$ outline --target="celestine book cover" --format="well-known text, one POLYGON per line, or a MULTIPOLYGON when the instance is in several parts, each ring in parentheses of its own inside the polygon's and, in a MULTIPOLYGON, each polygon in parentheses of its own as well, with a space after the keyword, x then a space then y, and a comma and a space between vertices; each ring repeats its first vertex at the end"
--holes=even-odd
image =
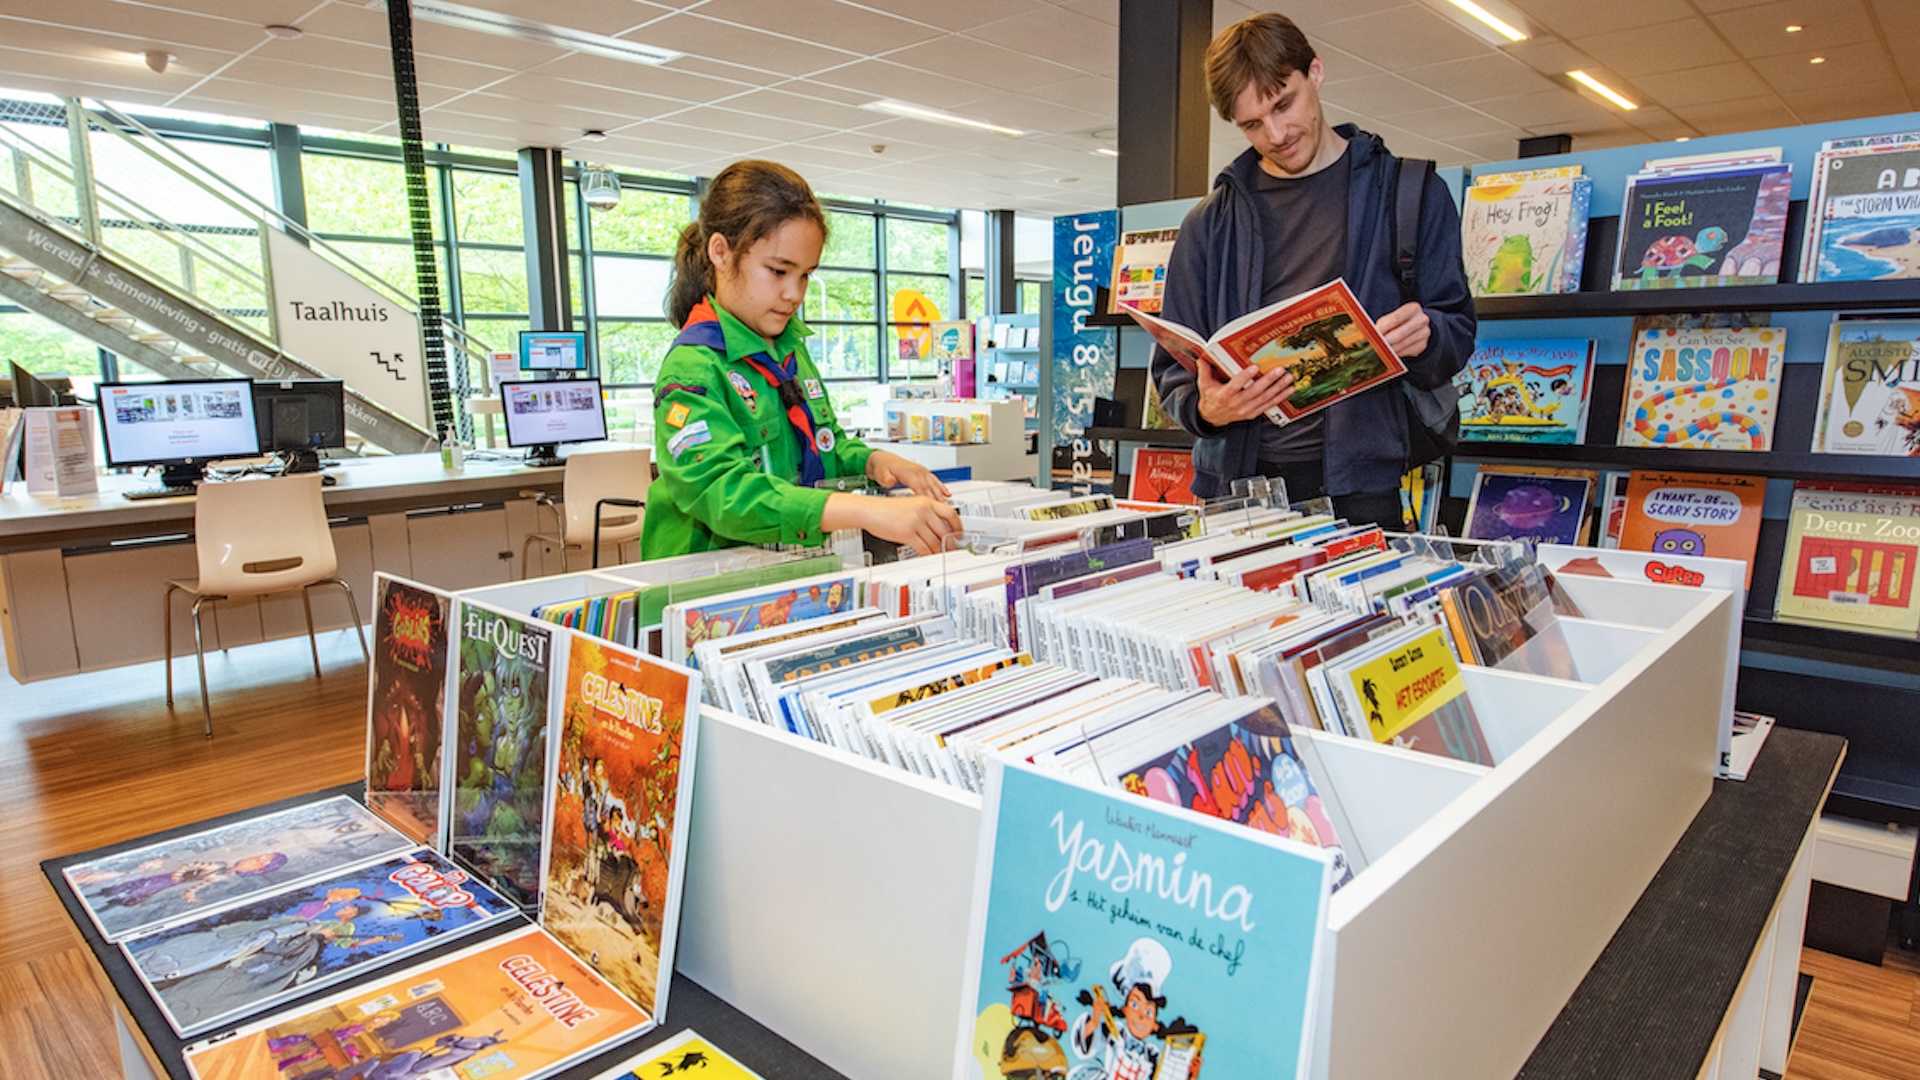
POLYGON ((1920 562, 1920 492, 1803 485, 1795 488, 1775 613, 1779 620, 1820 624, 1913 637, 1920 632, 1920 603, 1915 600, 1914 577, 1920 562))
POLYGON ((441 843, 441 783, 447 673, 450 661, 449 618, 451 595, 381 572, 376 573, 372 668, 369 684, 366 805, 417 841, 436 846, 441 843))
POLYGON ((1454 379, 1460 391, 1461 437, 1463 441, 1575 444, 1583 441, 1593 369, 1591 339, 1521 339, 1478 342, 1465 368, 1454 379))
POLYGON ((1823 375, 1822 407, 1813 445, 1815 452, 1920 457, 1920 320, 1836 320, 1832 326, 1823 375))
POLYGON ((530 926, 355 987, 317 1004, 284 1012, 186 1049, 186 1065, 196 1080, 515 1080, 539 1080, 600 1047, 651 1029, 653 1021, 552 937, 530 926))
POLYGON ((1333 858, 1320 849, 1108 788, 1096 788, 1021 764, 994 762, 989 773, 954 1077, 959 1080, 996 1080, 1011 1076, 1175 1077, 1210 1076, 1280 1080, 1308 1075, 1333 858))
POLYGON ((518 905, 530 909, 539 905, 549 753, 550 678, 554 675, 553 640, 567 632, 464 602, 456 609, 458 644, 455 745, 448 757, 452 771, 448 853, 518 905))
POLYGON ((1771 449, 1786 347, 1786 330, 1777 326, 1709 329, 1648 329, 1637 335, 1630 356, 1617 445, 1631 447, 1760 451, 1771 449))
POLYGON ((1751 569, 1758 542, 1766 485, 1766 477, 1633 470, 1627 486, 1627 504, 1619 547, 1624 550, 1651 552, 1660 555, 1704 556, 1740 560, 1748 566, 1746 585, 1751 583, 1751 569))
POLYGON ((551 840, 541 924, 652 1016, 665 1011, 665 988, 659 973, 671 970, 684 853, 685 815, 692 779, 693 726, 688 724, 689 708, 700 700, 695 672, 583 635, 571 636, 551 818, 551 840))

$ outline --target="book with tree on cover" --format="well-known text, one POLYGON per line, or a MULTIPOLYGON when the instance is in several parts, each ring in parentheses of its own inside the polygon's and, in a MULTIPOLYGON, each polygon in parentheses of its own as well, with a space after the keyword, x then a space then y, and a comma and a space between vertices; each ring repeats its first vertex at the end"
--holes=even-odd
POLYGON ((1262 308, 1227 323, 1206 340, 1193 330, 1131 308, 1125 309, 1176 361, 1196 372, 1200 362, 1210 362, 1227 379, 1248 365, 1265 372, 1277 366, 1292 370, 1296 386, 1288 398, 1266 413, 1274 423, 1281 426, 1404 374, 1406 370, 1342 278, 1262 308))
POLYGON ((1841 486, 1797 485, 1794 492, 1775 612, 1776 619, 1912 637, 1920 633, 1920 604, 1914 585, 1916 565, 1920 565, 1920 489, 1897 490, 1841 486))
POLYGON ((1758 542, 1767 478, 1760 476, 1683 473, 1635 469, 1629 477, 1626 509, 1619 546, 1622 550, 1651 552, 1661 555, 1706 556, 1740 560, 1748 565, 1747 586, 1751 586, 1751 569, 1758 542))

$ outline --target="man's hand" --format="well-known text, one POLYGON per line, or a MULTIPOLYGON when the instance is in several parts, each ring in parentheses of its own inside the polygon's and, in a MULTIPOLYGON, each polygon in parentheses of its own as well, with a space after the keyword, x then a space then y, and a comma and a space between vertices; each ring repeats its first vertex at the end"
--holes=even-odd
POLYGON ((1376 325, 1388 345, 1396 355, 1402 358, 1417 356, 1424 352, 1430 340, 1430 320, 1422 307, 1416 302, 1409 302, 1377 320, 1376 325))
POLYGON ((950 495, 948 488, 926 467, 885 450, 874 450, 868 459, 865 470, 868 477, 881 487, 904 486, 917 495, 943 499, 950 495))
POLYGON ((1215 427, 1223 427, 1233 422, 1259 417, 1288 398, 1294 389, 1294 379, 1290 370, 1277 366, 1263 373, 1253 366, 1245 366, 1230 379, 1222 380, 1212 364, 1204 361, 1198 365, 1198 382, 1200 389, 1198 409, 1201 418, 1215 427))

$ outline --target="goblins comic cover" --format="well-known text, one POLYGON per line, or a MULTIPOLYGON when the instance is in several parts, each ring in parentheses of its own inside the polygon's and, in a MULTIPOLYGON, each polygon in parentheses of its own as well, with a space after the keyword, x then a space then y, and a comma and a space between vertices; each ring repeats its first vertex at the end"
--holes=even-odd
POLYGON ((522 908, 534 908, 539 902, 549 751, 549 685, 555 629, 462 601, 458 609, 455 745, 450 756, 452 804, 448 824, 448 853, 522 908))
POLYGON ((667 986, 660 973, 671 971, 684 852, 685 808, 692 777, 693 726, 688 723, 689 705, 699 698, 694 672, 585 635, 573 635, 567 664, 542 925, 651 1015, 664 1012, 667 986))
POLYGON ((446 675, 450 656, 448 626, 450 595, 383 573, 376 573, 374 645, 369 685, 366 805, 419 843, 439 846, 442 842, 441 799, 442 747, 445 724, 446 675))
POLYGON ((422 848, 329 875, 312 883, 253 900, 198 919, 124 941, 121 948, 176 1032, 186 1038, 233 1024, 289 998, 328 986, 469 932, 516 909, 430 849, 422 848))
POLYGON ((185 1061, 198 1080, 538 1080, 613 1042, 646 1032, 654 1023, 564 947, 536 927, 528 927, 407 968, 314 1005, 285 1012, 186 1049, 185 1061))
POLYGON ((414 847, 415 843, 350 798, 342 796, 281 810, 67 867, 64 875, 106 940, 115 941, 262 894, 276 892, 337 869, 414 847))

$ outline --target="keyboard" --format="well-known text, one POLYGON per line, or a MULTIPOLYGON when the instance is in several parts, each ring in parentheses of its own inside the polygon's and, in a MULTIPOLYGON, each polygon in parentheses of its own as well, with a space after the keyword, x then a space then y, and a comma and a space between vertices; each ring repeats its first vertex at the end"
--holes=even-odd
POLYGON ((126 490, 122 494, 127 500, 142 500, 179 497, 193 497, 197 491, 193 485, 171 486, 162 485, 153 487, 126 490))

